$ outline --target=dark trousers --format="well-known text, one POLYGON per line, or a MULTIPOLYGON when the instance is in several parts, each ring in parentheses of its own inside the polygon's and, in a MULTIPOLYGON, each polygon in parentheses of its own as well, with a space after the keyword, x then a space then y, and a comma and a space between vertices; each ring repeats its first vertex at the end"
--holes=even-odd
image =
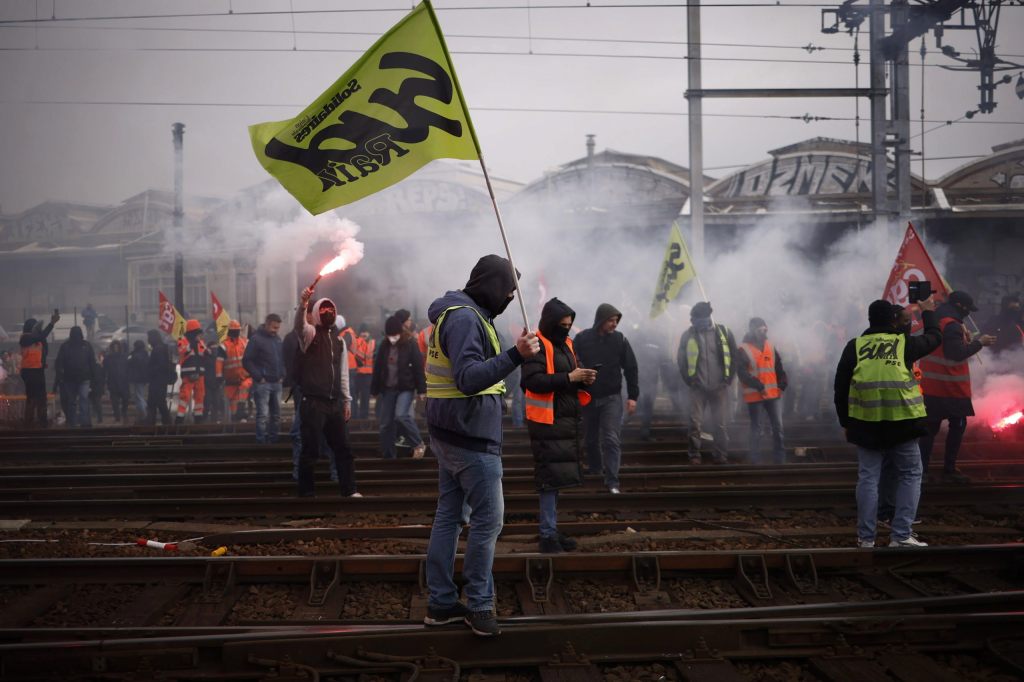
POLYGON ((299 406, 301 423, 300 427, 302 446, 298 469, 298 496, 302 497, 313 496, 315 492, 314 469, 320 453, 319 444, 321 433, 335 455, 340 493, 346 497, 356 492, 354 477, 354 463, 351 451, 347 442, 347 428, 339 401, 323 400, 304 396, 299 406))
POLYGON ((353 393, 352 414, 353 418, 365 419, 369 418, 370 391, 372 380, 372 374, 362 374, 356 373, 354 381, 351 382, 353 393))
POLYGON ((967 417, 938 416, 927 415, 927 426, 928 434, 920 439, 920 444, 922 467, 925 474, 927 473, 934 441, 940 429, 943 419, 948 420, 948 428, 944 458, 944 473, 950 473, 954 472, 959 449, 966 429, 967 417))
POLYGON ((126 421, 127 417, 128 396, 127 391, 123 391, 119 388, 112 388, 110 391, 110 400, 115 421, 120 422, 126 421))
POLYGON ((171 425, 171 417, 169 409, 167 405, 167 384, 160 382, 150 382, 148 385, 146 425, 155 425, 156 421, 156 412, 160 412, 162 423, 165 425, 171 425))
POLYGON ((206 382, 206 391, 204 397, 204 412, 206 417, 206 421, 212 423, 218 423, 225 420, 226 414, 226 400, 222 380, 208 378, 206 382))
POLYGON ((47 427, 47 401, 44 370, 40 369, 22 369, 21 374, 25 387, 26 398, 25 407, 25 423, 27 427, 36 426, 47 427))

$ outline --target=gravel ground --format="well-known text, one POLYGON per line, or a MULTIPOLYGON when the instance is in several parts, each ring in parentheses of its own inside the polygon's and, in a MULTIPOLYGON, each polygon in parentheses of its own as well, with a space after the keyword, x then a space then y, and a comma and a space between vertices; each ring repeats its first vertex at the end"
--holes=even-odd
POLYGON ((605 682, 675 682, 681 679, 676 670, 670 666, 658 663, 647 665, 620 665, 612 667, 605 667, 601 669, 605 682))
POLYGON ((1019 682, 1022 677, 1006 672, 998 665, 979 660, 974 656, 959 654, 936 654, 931 657, 938 663, 955 671, 963 682, 1019 682))
POLYGON ((139 585, 119 585, 115 591, 104 585, 77 585, 72 587, 71 593, 65 598, 56 602, 51 608, 32 621, 28 626, 37 628, 54 627, 66 628, 71 627, 92 626, 98 624, 108 624, 119 610, 131 604, 144 588, 139 585))
POLYGON ((662 588, 669 594, 674 606, 678 608, 705 609, 737 608, 747 606, 746 602, 740 597, 730 582, 726 580, 714 580, 708 581, 693 579, 674 579, 663 582, 662 588))
POLYGON ((742 675, 752 682, 821 682, 819 678, 811 672, 805 663, 797 661, 779 661, 768 663, 735 663, 735 667, 739 670, 742 675))

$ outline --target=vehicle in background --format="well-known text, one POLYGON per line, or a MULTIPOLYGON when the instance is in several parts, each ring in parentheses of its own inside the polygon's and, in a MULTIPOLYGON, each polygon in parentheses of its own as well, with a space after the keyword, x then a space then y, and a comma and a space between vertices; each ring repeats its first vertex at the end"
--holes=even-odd
POLYGON ((122 326, 110 332, 100 332, 96 334, 95 344, 101 351, 105 351, 113 340, 118 340, 130 351, 131 342, 140 339, 144 341, 149 328, 139 325, 131 325, 127 326, 122 326))

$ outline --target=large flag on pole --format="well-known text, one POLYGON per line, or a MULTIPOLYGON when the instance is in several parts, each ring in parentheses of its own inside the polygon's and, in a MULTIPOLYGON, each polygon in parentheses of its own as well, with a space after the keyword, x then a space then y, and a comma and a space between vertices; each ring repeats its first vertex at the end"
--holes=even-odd
POLYGON ((211 290, 212 315, 215 325, 219 343, 223 343, 227 337, 230 318, 228 314, 215 294, 211 290))
POLYGON ((176 308, 161 291, 159 294, 159 329, 173 338, 177 340, 183 336, 185 331, 186 321, 176 308))
POLYGON ((294 119, 249 126, 251 141, 259 162, 313 215, 357 200, 398 182, 435 158, 479 159, 479 148, 445 43, 429 0, 425 0, 377 41, 355 64, 294 119))
MULTIPOLYGON (((883 292, 883 299, 905 307, 909 305, 908 296, 909 292, 908 283, 912 281, 930 281, 935 300, 944 301, 952 290, 933 262, 912 223, 908 223, 906 232, 883 292)), ((915 315, 912 330, 916 332, 921 326, 920 317, 915 315)))
POLYGON ((663 313, 670 302, 674 300, 684 285, 696 276, 692 260, 677 223, 673 222, 664 260, 660 270, 650 313, 652 319, 656 318, 663 313))

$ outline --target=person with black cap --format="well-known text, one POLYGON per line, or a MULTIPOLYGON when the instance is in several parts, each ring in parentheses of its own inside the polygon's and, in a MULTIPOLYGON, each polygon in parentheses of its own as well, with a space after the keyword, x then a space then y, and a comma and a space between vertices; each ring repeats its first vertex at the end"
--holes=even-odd
POLYGON ((713 323, 712 314, 713 310, 709 302, 699 301, 690 311, 691 325, 681 336, 677 352, 677 363, 683 380, 690 389, 690 410, 688 422, 688 455, 690 464, 701 464, 701 430, 705 409, 710 407, 713 426, 713 461, 717 464, 726 464, 728 460, 728 436, 726 428, 726 419, 728 411, 728 389, 735 374, 736 343, 732 333, 725 325, 713 323))
POLYGON ((741 383, 743 399, 747 406, 750 421, 749 456, 751 463, 761 464, 760 443, 760 418, 763 411, 767 416, 771 427, 773 446, 773 464, 785 463, 785 455, 782 416, 782 393, 786 390, 788 382, 781 356, 768 339, 768 328, 764 318, 754 317, 749 322, 749 330, 740 347, 744 355, 737 364, 737 374, 741 383))
POLYGON ((573 342, 568 338, 576 313, 558 298, 553 298, 544 304, 538 328, 542 351, 523 363, 521 385, 525 391, 526 419, 534 461, 534 476, 540 499, 539 530, 539 550, 543 553, 559 553, 575 549, 578 543, 557 530, 557 502, 560 489, 583 485, 580 457, 581 406, 590 401, 591 395, 584 390, 593 384, 597 377, 597 371, 580 367, 574 352, 573 342))
POLYGON ((922 468, 919 438, 926 433, 924 400, 913 372, 913 363, 937 349, 942 339, 934 309, 936 304, 930 300, 920 302, 924 328, 923 334, 914 337, 896 327, 897 309, 888 301, 876 300, 868 308, 869 328, 846 344, 837 367, 834 388, 834 402, 840 425, 844 428, 847 441, 856 445, 859 465, 856 492, 858 516, 857 526, 858 548, 875 547, 879 501, 879 489, 884 466, 892 467, 896 481, 889 547, 926 547, 911 531, 919 500, 922 468))
POLYGON ((621 463, 621 433, 624 410, 627 415, 635 414, 639 393, 639 370, 635 355, 627 339, 617 328, 622 318, 622 313, 610 303, 602 303, 597 307, 592 328, 581 331, 573 340, 582 366, 598 370, 597 379, 588 390, 592 399, 583 409, 588 474, 603 475, 604 484, 612 494, 620 494, 619 474, 621 463), (622 381, 625 375, 627 399, 624 406, 622 396, 622 381))
POLYGON ((393 315, 385 321, 385 336, 377 350, 369 393, 377 399, 381 450, 383 459, 395 459, 397 455, 395 443, 399 432, 413 447, 413 459, 420 459, 424 455, 425 447, 410 408, 416 396, 425 397, 426 387, 423 361, 414 338, 403 326, 398 318, 393 315))
POLYGON ((978 309, 970 295, 962 291, 952 291, 946 303, 937 309, 942 336, 941 346, 934 352, 921 360, 922 386, 927 414, 927 434, 921 439, 921 461, 927 473, 934 441, 944 420, 948 420, 948 426, 942 478, 944 482, 965 483, 969 481, 955 466, 968 417, 974 415, 968 359, 984 347, 994 345, 996 337, 983 333, 973 340, 964 324, 965 318, 978 309))
POLYGON ((428 316, 435 327, 429 341, 426 371, 427 413, 431 450, 439 462, 439 497, 427 551, 426 578, 429 591, 427 626, 464 621, 478 636, 492 636, 501 633, 494 610, 495 597, 492 570, 496 539, 503 525, 504 505, 501 478, 502 413, 505 377, 540 350, 536 335, 524 328, 515 345, 502 352, 493 321, 513 301, 518 276, 507 259, 491 254, 478 260, 464 289, 446 293, 429 305, 428 316), (467 604, 458 601, 459 589, 453 578, 459 534, 468 521, 470 526, 463 564, 467 604))
POLYGON ((1002 296, 999 312, 987 321, 983 328, 985 333, 993 336, 997 339, 990 349, 995 353, 1008 352, 1024 348, 1024 318, 1022 318, 1020 295, 1015 293, 1002 296))

